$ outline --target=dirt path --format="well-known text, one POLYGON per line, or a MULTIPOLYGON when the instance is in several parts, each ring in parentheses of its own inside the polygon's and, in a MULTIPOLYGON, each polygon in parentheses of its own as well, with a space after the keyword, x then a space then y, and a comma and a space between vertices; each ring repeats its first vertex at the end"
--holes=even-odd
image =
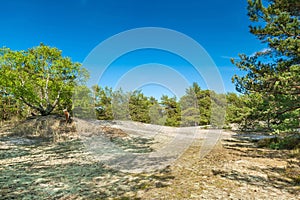
POLYGON ((131 172, 137 172, 158 169, 168 166, 174 179, 155 189, 152 189, 144 193, 139 193, 140 199, 300 199, 299 194, 300 187, 290 178, 286 178, 286 170, 289 162, 294 162, 297 166, 294 170, 300 169, 300 161, 296 158, 291 158, 288 152, 254 148, 252 143, 239 139, 234 138, 232 133, 216 130, 205 130, 193 127, 185 128, 175 128, 149 125, 133 122, 125 122, 119 121, 111 126, 123 130, 131 135, 154 138, 158 142, 155 153, 150 153, 150 158, 143 155, 135 157, 122 155, 124 159, 121 163, 119 158, 115 159, 113 163, 114 167, 119 166, 121 170, 127 169, 131 172), (127 163, 133 163, 131 166, 127 163))
POLYGON ((77 120, 78 130, 82 130, 81 138, 84 142, 87 149, 100 161, 118 170, 125 172, 135 173, 156 171, 162 169, 176 161, 190 146, 194 141, 201 141, 201 145, 199 149, 199 158, 208 154, 214 147, 220 138, 224 137, 223 130, 212 130, 202 129, 198 127, 170 127, 146 124, 129 121, 115 121, 111 122, 89 121, 77 120), (131 137, 140 137, 154 141, 149 146, 153 151, 139 154, 126 151, 121 148, 102 134, 98 134, 105 127, 111 127, 125 132, 131 137), (87 131, 88 137, 85 136, 87 131))
POLYGON ((280 200, 285 199, 300 199, 300 186, 295 185, 292 180, 285 177, 283 173, 287 165, 288 160, 285 155, 280 155, 276 151, 251 148, 251 143, 237 141, 233 139, 228 139, 221 142, 203 159, 199 159, 199 150, 201 143, 197 142, 192 145, 171 167, 172 174, 175 178, 169 182, 168 187, 152 189, 146 192, 140 197, 143 199, 276 199, 280 200))

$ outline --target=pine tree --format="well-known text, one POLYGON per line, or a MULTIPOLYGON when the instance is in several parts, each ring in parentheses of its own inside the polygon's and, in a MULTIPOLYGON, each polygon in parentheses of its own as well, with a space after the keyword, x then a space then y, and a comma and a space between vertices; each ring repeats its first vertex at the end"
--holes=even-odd
POLYGON ((198 101, 196 94, 195 83, 194 86, 186 89, 186 93, 185 95, 181 97, 180 101, 181 111, 182 116, 181 123, 182 126, 198 126, 200 121, 200 111, 198 105, 199 102, 198 101))
POLYGON ((93 86, 94 97, 95 107, 97 119, 102 120, 111 120, 113 119, 112 104, 112 89, 107 87, 103 88, 96 85, 97 86, 93 86))
POLYGON ((180 126, 181 116, 181 111, 180 106, 176 99, 176 97, 173 97, 171 98, 165 95, 163 95, 161 99, 161 103, 164 108, 167 117, 166 120, 165 125, 168 126, 172 126, 176 127, 180 126))
POLYGON ((253 24, 250 28, 250 32, 256 36, 261 41, 267 45, 267 49, 263 51, 258 52, 253 56, 240 55, 240 60, 233 62, 238 68, 246 72, 246 76, 233 76, 233 82, 235 83, 237 91, 246 94, 251 94, 262 98, 258 109, 251 113, 252 116, 259 110, 259 119, 267 122, 270 129, 289 130, 293 130, 299 126, 300 106, 300 39, 300 29, 299 31, 300 21, 299 17, 300 9, 300 5, 299 1, 293 0, 270 0, 266 6, 263 5, 261 0, 248 0, 248 14, 253 24))
POLYGON ((136 121, 145 123, 149 123, 151 122, 149 114, 150 110, 150 102, 146 96, 140 91, 134 91, 130 96, 129 104, 129 108, 130 116, 133 121, 136 121))
POLYGON ((150 97, 149 100, 150 103, 149 108, 150 123, 152 124, 163 125, 165 124, 166 117, 163 112, 163 109, 156 99, 154 97, 150 97))

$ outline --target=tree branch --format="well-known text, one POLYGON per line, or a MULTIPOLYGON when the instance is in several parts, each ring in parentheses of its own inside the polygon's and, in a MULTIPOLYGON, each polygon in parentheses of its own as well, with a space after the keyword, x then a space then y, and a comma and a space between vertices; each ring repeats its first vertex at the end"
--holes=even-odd
POLYGON ((55 100, 52 105, 50 103, 47 105, 46 114, 48 114, 52 112, 58 103, 60 98, 60 95, 62 91, 62 87, 58 92, 58 95, 57 95, 55 100))
POLYGON ((300 108, 300 105, 296 105, 296 106, 291 107, 287 109, 276 113, 276 117, 274 118, 278 118, 279 116, 280 115, 281 115, 287 112, 295 110, 300 108))
POLYGON ((43 108, 39 107, 33 105, 28 102, 26 101, 28 100, 24 100, 26 99, 22 96, 20 96, 19 99, 24 102, 24 103, 30 107, 35 109, 41 112, 43 111, 43 108))

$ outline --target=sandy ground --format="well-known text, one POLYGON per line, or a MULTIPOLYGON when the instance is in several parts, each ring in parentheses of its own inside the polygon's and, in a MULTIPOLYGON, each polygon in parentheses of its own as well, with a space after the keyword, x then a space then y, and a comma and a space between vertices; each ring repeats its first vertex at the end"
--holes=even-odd
POLYGON ((37 119, 25 122, 13 130, 7 126, 2 126, 0 132, 0 199, 22 198, 34 199, 195 199, 299 199, 300 193, 299 177, 300 169, 299 152, 271 150, 256 148, 254 144, 239 137, 233 133, 219 130, 204 130, 196 127, 180 128, 175 128, 145 124, 134 122, 115 121, 111 122, 99 121, 77 121, 75 125, 64 125, 60 119, 53 117, 45 124, 45 120, 37 119), (24 137, 25 131, 32 131, 33 135, 39 133, 63 136, 70 140, 60 142, 52 139, 46 141, 37 137, 24 137), (17 129, 17 135, 12 134, 17 129))
POLYGON ((300 187, 299 183, 294 183, 292 179, 287 177, 286 170, 292 170, 299 175, 300 171, 300 165, 299 158, 290 158, 289 152, 253 148, 252 143, 237 140, 233 138, 228 138, 221 141, 206 157, 199 159, 199 149, 202 144, 196 142, 170 167, 171 173, 175 178, 169 182, 167 187, 149 190, 142 195, 142 199, 276 199, 280 200, 285 199, 300 199, 300 187))

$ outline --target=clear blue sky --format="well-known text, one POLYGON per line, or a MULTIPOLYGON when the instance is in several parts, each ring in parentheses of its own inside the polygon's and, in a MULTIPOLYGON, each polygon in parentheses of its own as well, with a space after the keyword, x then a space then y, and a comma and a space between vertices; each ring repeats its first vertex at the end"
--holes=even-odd
MULTIPOLYGON (((212 0, 208 1, 202 0, 129 0, 54 0, 50 1, 42 0, 0 0, 1 5, 0 20, 0 46, 5 46, 15 50, 26 49, 37 45, 41 42, 47 45, 54 46, 62 50, 64 55, 71 57, 73 61, 83 62, 91 50, 104 40, 120 32, 139 27, 161 27, 175 30, 187 35, 202 45, 212 58, 220 71, 223 79, 226 91, 231 92, 235 91, 231 78, 235 73, 239 73, 230 62, 230 57, 237 57, 238 53, 251 54, 260 50, 264 47, 249 31, 250 22, 247 17, 246 0, 233 0, 229 1, 219 0, 212 0)), ((185 62, 173 55, 163 52, 149 50, 122 57, 114 63, 125 67, 120 70, 114 69, 115 77, 111 77, 112 81, 137 64, 153 62, 177 66, 177 70, 180 71, 180 67, 184 68, 185 62)), ((192 76, 187 78, 192 82, 198 80, 192 76)), ((201 86, 205 88, 199 80, 201 86)))

